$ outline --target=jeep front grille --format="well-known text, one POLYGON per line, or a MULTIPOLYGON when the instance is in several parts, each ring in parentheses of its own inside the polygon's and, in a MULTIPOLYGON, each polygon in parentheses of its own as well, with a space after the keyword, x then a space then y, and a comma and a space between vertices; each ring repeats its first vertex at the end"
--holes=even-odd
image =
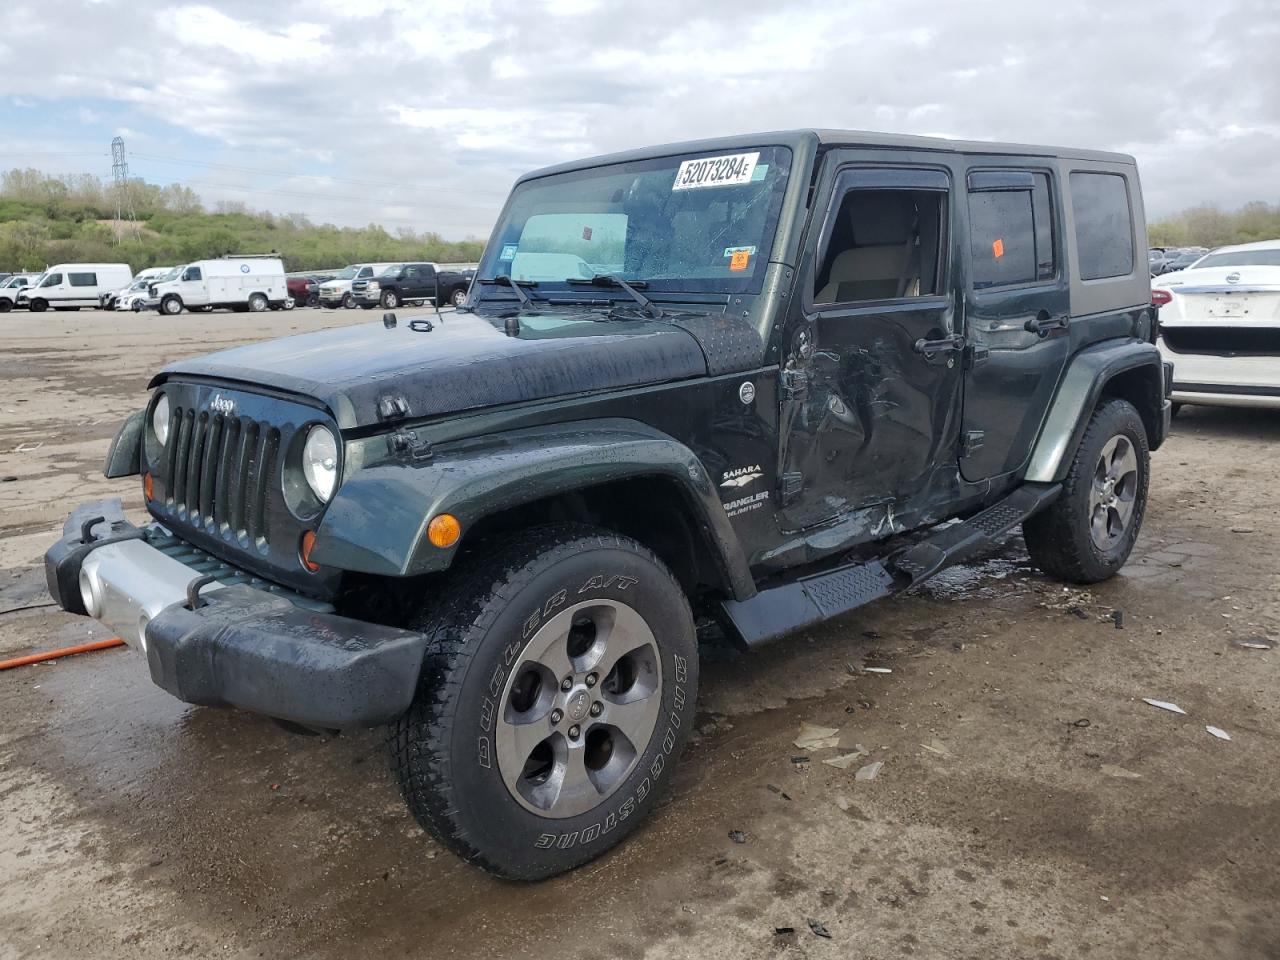
POLYGON ((176 512, 178 518, 209 533, 238 541, 242 547, 254 546, 263 551, 266 546, 266 509, 272 475, 277 472, 281 435, 279 428, 247 418, 174 407, 171 414, 170 438, 163 460, 163 477, 167 505, 176 512))

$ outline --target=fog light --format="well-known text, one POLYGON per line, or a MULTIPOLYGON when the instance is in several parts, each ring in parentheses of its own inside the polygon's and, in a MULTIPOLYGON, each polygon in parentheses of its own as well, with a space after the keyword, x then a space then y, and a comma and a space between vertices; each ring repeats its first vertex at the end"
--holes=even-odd
POLYGON ((447 548, 453 546, 460 538, 460 523, 457 518, 449 514, 440 514, 431 520, 427 529, 429 541, 438 548, 447 548))
POLYGON ((82 601, 88 615, 95 619, 101 614, 99 595, 92 579, 82 567, 79 576, 79 584, 82 601))

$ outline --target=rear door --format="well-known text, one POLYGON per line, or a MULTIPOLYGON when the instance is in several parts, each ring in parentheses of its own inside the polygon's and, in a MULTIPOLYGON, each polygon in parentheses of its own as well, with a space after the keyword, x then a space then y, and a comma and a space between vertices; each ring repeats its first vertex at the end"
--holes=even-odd
POLYGON ((967 350, 960 456, 961 475, 972 482, 1013 472, 1026 461, 1069 354, 1069 284, 1063 262, 1061 191, 1054 168, 1046 161, 1042 167, 1024 157, 1004 159, 985 157, 971 159, 966 175, 967 244, 965 333, 967 350))

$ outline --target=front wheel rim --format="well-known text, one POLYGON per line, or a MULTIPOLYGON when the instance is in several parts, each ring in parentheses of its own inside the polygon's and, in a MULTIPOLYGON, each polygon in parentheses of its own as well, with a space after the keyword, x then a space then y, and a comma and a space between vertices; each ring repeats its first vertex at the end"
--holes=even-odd
POLYGON ((662 667, 656 638, 644 618, 630 606, 614 600, 600 599, 576 604, 553 617, 534 634, 509 675, 497 710, 495 741, 499 772, 511 795, 524 808, 540 816, 558 819, 584 814, 606 800, 626 781, 652 740, 662 701, 662 667))
POLYGON ((1104 552, 1113 549, 1124 537, 1130 528, 1136 507, 1139 473, 1138 457, 1132 441, 1123 433, 1111 438, 1103 448, 1096 465, 1090 488, 1090 537, 1095 546, 1104 552))

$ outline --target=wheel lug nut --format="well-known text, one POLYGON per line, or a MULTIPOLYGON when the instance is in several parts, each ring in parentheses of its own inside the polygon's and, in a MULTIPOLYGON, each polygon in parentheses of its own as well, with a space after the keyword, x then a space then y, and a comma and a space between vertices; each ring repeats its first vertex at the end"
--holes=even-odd
POLYGON ((576 724, 570 727, 568 731, 568 735, 571 740, 577 740, 580 734, 580 727, 576 724))
POLYGON ((596 717, 600 716, 603 710, 602 704, 599 701, 592 703, 589 713, 592 717, 596 717))
POLYGON ((560 686, 563 691, 569 691, 573 685, 573 680, 571 676, 567 676, 562 681, 560 686))
POLYGON ((552 710, 550 717, 552 725, 558 724, 563 718, 563 712, 558 708, 552 710))
POLYGON ((587 687, 594 687, 598 681, 598 677, 595 673, 591 673, 586 677, 585 682, 587 687))

